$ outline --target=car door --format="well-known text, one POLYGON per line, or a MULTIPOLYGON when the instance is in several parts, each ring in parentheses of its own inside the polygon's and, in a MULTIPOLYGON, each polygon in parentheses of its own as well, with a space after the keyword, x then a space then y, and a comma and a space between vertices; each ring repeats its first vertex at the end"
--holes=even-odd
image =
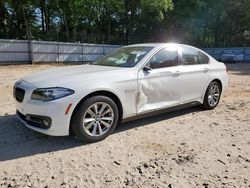
POLYGON ((209 76, 208 78, 209 70, 209 58, 202 52, 193 47, 183 46, 184 47, 180 47, 181 61, 182 65, 181 72, 181 89, 180 93, 181 97, 181 103, 185 103, 195 101, 200 101, 205 91, 208 84, 208 82, 209 76))
POLYGON ((155 54, 149 61, 138 73, 138 96, 137 113, 140 113, 173 106, 180 102, 180 80, 179 75, 180 77, 179 64, 179 58, 177 49, 172 47, 162 49, 155 54))

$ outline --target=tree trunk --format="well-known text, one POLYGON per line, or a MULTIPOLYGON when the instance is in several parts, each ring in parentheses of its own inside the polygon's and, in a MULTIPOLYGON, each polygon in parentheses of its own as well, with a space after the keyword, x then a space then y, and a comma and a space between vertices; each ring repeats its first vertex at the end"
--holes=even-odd
POLYGON ((108 29, 108 33, 107 36, 108 34, 107 39, 107 43, 110 44, 111 40, 111 20, 112 19, 108 18, 108 24, 107 25, 108 29))
POLYGON ((26 32, 26 39, 29 40, 31 39, 31 32, 29 31, 31 31, 29 26, 27 18, 26 19, 24 4, 22 7, 22 11, 24 23, 26 32))
POLYGON ((6 11, 4 3, 6 2, 2 1, 0 3, 0 37, 2 38, 6 38, 6 32, 7 34, 6 29, 7 22, 6 24, 7 21, 6 18, 6 11))
POLYGON ((125 38, 125 43, 128 44, 129 44, 129 31, 130 33, 129 24, 129 18, 128 14, 129 10, 129 5, 128 0, 124 0, 125 6, 125 25, 126 29, 125 38))
POLYGON ((66 33, 66 40, 69 41, 69 28, 68 21, 65 11, 64 13, 64 22, 66 33))
POLYGON ((49 10, 47 4, 46 3, 44 4, 45 8, 44 14, 45 20, 46 34, 50 33, 49 32, 49 10))
POLYGON ((41 15, 42 29, 42 33, 45 33, 45 24, 44 17, 45 9, 45 5, 44 0, 40 0, 40 7, 41 15))

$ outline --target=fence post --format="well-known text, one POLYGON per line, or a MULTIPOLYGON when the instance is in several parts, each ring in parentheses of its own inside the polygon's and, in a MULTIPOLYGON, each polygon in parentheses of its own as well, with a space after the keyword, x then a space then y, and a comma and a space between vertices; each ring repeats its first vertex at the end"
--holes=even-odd
POLYGON ((60 62, 60 58, 59 60, 60 56, 59 52, 60 54, 59 50, 59 46, 58 39, 56 44, 57 48, 57 62, 60 62))
POLYGON ((81 57, 82 61, 81 63, 83 63, 84 56, 83 49, 84 44, 81 44, 82 48, 81 50, 82 58, 81 57))
POLYGON ((33 49, 32 40, 30 40, 29 39, 28 44, 29 58, 31 62, 32 65, 33 63, 33 49))

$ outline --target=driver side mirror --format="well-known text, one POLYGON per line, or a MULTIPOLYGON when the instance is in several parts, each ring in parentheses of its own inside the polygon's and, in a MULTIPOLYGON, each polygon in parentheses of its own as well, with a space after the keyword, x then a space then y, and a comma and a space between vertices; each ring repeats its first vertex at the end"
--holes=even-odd
POLYGON ((147 65, 143 67, 143 71, 146 72, 150 72, 152 69, 147 65))

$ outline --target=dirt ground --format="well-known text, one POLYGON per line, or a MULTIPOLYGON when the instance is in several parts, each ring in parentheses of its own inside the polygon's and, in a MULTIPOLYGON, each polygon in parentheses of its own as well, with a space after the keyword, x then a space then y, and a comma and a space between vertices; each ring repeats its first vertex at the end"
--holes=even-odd
POLYGON ((55 65, 30 65, 0 66, 0 187, 134 187, 206 187, 250 187, 250 63, 248 64, 234 64, 228 65, 230 78, 230 84, 218 107, 211 111, 204 111, 197 107, 182 110, 135 121, 117 126, 115 133, 102 142, 91 144, 79 142, 72 137, 50 137, 32 131, 23 126, 14 115, 15 111, 12 89, 14 81, 30 73, 49 68, 55 67, 55 65))

